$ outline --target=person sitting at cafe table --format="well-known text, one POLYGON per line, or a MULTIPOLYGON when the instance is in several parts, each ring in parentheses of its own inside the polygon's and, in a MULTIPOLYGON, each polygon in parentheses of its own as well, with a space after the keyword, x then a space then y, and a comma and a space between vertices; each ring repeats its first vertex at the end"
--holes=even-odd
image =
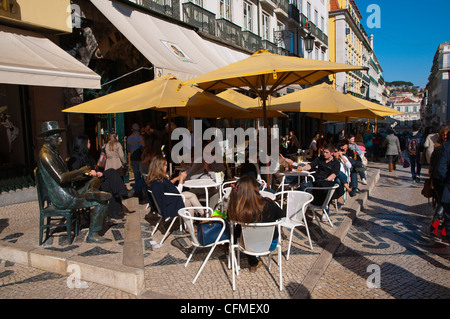
MULTIPOLYGON (((333 144, 326 144, 323 148, 321 155, 310 163, 302 167, 302 170, 309 171, 316 171, 313 175, 315 180, 314 182, 308 182, 300 186, 300 190, 304 190, 308 187, 332 187, 335 183, 335 179, 339 176, 340 168, 340 162, 334 158, 333 153, 334 155, 335 147, 333 144)), ((313 203, 321 205, 326 195, 323 191, 315 192, 313 190, 314 199, 313 203)), ((340 197, 345 193, 344 189, 342 184, 335 190, 332 199, 336 199, 340 197)))
MULTIPOLYGON (((228 209, 228 216, 229 220, 237 223, 234 233, 235 238, 240 238, 242 231, 241 224, 258 223, 267 223, 274 222, 286 216, 285 215, 282 209, 278 206, 276 202, 271 199, 262 196, 259 191, 259 184, 256 179, 251 176, 244 176, 238 180, 236 184, 232 187, 228 209)), ((247 255, 249 266, 251 272, 255 272, 263 263, 256 256, 247 255)), ((272 243, 268 250, 272 251, 277 247, 279 236, 278 230, 276 227, 272 239, 272 243)))
POLYGON ((350 172, 350 185, 352 189, 353 193, 359 193, 361 192, 359 188, 358 187, 358 174, 359 176, 361 170, 363 170, 363 166, 362 161, 358 154, 351 149, 350 150, 350 146, 349 140, 342 140, 340 143, 340 147, 349 160, 352 165, 352 168, 350 172))
MULTIPOLYGON (((186 176, 186 172, 181 172, 178 176, 170 179, 167 176, 167 159, 161 155, 157 155, 151 160, 146 181, 147 188, 152 191, 157 201, 165 220, 172 217, 176 217, 179 209, 185 207, 197 207, 201 205, 196 196, 196 195, 190 192, 183 191, 183 184, 186 176), (180 193, 186 198, 184 203, 182 198, 178 196, 164 196, 164 193, 172 193, 176 194, 180 193), (178 183, 178 187, 174 185, 178 183)), ((191 214, 194 214, 194 210, 190 210, 191 214)), ((149 201, 149 202, 151 206, 151 201, 149 201)))
MULTIPOLYGON (((215 179, 216 173, 220 172, 225 173, 225 167, 223 163, 219 163, 214 160, 214 158, 203 158, 194 162, 191 166, 187 168, 186 172, 187 172, 186 180, 205 179, 215 179)), ((217 204, 218 204, 220 195, 218 189, 212 187, 208 189, 209 199, 209 206, 214 209, 217 204)), ((199 198, 206 195, 206 192, 204 188, 193 188, 189 190, 199 198)), ((211 152, 211 155, 214 156, 214 148, 211 152)))
POLYGON ((335 151, 333 155, 340 163, 340 171, 338 176, 336 180, 339 184, 343 185, 346 190, 348 191, 350 196, 352 197, 356 195, 357 194, 353 191, 349 185, 348 180, 347 172, 351 171, 352 167, 351 163, 349 159, 345 154, 344 150, 341 148, 336 146, 335 151))
MULTIPOLYGON (((292 166, 294 162, 294 161, 290 159, 285 157, 280 153, 279 156, 279 168, 277 172, 273 174, 272 184, 272 188, 275 189, 280 185, 283 180, 284 175, 283 172, 285 171, 289 171, 292 166)), ((284 184, 288 184, 295 183, 299 180, 297 176, 286 176, 284 183, 284 184)))

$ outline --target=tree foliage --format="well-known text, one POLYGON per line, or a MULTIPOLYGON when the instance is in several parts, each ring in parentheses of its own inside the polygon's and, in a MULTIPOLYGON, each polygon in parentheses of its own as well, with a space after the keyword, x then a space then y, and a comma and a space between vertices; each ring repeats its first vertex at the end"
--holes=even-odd
POLYGON ((415 85, 411 82, 401 81, 394 81, 390 82, 386 82, 386 85, 389 86, 393 87, 408 86, 413 86, 415 85))

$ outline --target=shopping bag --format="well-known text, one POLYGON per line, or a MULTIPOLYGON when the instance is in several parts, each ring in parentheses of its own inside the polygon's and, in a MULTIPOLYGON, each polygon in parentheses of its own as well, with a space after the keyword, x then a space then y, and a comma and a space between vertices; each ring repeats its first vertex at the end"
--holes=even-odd
POLYGON ((411 166, 410 165, 409 159, 402 154, 401 155, 401 159, 403 167, 403 168, 407 168, 411 166))
POLYGON ((104 168, 106 164, 106 160, 107 158, 105 148, 104 146, 101 151, 99 159, 97 163, 97 166, 100 168, 104 168))

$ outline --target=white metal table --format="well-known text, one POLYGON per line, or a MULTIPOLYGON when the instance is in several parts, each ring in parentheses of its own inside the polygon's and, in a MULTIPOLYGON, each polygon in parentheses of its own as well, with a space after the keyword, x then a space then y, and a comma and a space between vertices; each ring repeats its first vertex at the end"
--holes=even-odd
MULTIPOLYGON (((213 187, 217 188, 218 187, 222 184, 221 182, 217 182, 212 179, 207 178, 209 179, 202 179, 186 180, 183 185, 184 187, 193 188, 203 188, 205 189, 206 201, 206 206, 209 207, 209 197, 208 188, 213 187)), ((219 190, 220 202, 222 198, 222 194, 219 190)))

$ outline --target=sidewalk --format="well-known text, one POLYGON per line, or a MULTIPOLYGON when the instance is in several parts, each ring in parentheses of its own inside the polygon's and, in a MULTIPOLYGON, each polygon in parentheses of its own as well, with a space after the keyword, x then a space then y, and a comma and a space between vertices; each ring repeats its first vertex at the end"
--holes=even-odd
POLYGON ((317 299, 343 298, 350 299, 450 299, 450 246, 439 241, 433 240, 429 235, 429 227, 434 211, 427 199, 421 195, 424 180, 428 177, 428 167, 422 167, 422 183, 412 183, 410 169, 399 167, 393 172, 388 171, 387 164, 369 163, 369 166, 380 168, 380 179, 360 213, 335 254, 326 271, 312 293, 312 298, 317 299), (378 283, 378 288, 368 288, 368 283, 378 283))
MULTIPOLYGON (((278 289, 278 265, 273 261, 270 273, 267 267, 267 258, 263 259, 264 265, 252 274, 245 266, 245 258, 242 259, 242 269, 236 283, 236 292, 232 290, 231 275, 224 252, 218 248, 211 257, 195 285, 191 283, 207 252, 199 250, 185 269, 184 265, 190 251, 190 244, 186 234, 178 232, 177 227, 160 248, 153 242, 159 243, 163 235, 159 229, 151 239, 151 231, 156 222, 156 217, 148 215, 144 205, 139 205, 136 199, 127 199, 126 206, 135 213, 127 215, 125 219, 110 226, 105 235, 112 243, 101 245, 84 243, 87 229, 83 228, 81 235, 69 246, 65 245, 67 239, 63 232, 57 234, 42 246, 38 247, 38 207, 36 202, 0 207, 0 282, 0 298, 14 298, 13 288, 18 288, 16 274, 28 271, 29 277, 19 280, 23 288, 37 278, 42 279, 38 285, 44 290, 47 284, 52 286, 44 297, 35 292, 32 296, 25 295, 21 298, 174 298, 187 299, 191 298, 262 299, 284 299, 311 298, 333 257, 350 228, 353 220, 368 199, 368 191, 348 198, 346 203, 337 213, 332 207, 331 216, 334 225, 333 229, 328 223, 322 223, 325 234, 321 233, 316 220, 309 223, 314 250, 310 250, 304 229, 295 232, 289 262, 283 257, 283 292, 278 289), (88 289, 67 289, 67 280, 74 266, 78 266, 81 281, 87 281, 88 289)), ((368 186, 360 185, 361 189, 372 192, 379 177, 380 170, 375 164, 368 172, 368 186)), ((284 230, 283 254, 287 252, 288 232, 284 230)), ((24 289, 23 294, 27 294, 28 290, 24 289)))

